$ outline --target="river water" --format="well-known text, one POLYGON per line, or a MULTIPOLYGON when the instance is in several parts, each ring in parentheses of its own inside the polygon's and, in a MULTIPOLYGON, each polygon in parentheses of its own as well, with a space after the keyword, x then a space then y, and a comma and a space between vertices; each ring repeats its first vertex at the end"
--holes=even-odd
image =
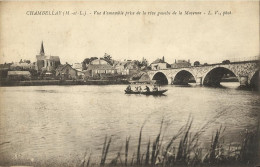
POLYGON ((124 152, 124 144, 127 137, 131 136, 130 141, 130 151, 131 155, 136 150, 140 128, 144 124, 142 143, 144 148, 149 139, 154 140, 159 131, 162 118, 164 121, 163 131, 165 144, 186 123, 190 116, 193 119, 192 132, 196 132, 204 125, 208 123, 199 139, 202 147, 206 147, 210 141, 212 136, 221 125, 226 128, 224 133, 225 139, 225 143, 232 143, 241 142, 241 134, 247 129, 251 129, 255 127, 260 114, 260 97, 258 93, 249 91, 235 90, 239 83, 225 83, 226 88, 210 88, 197 86, 185 87, 179 87, 171 85, 163 86, 163 88, 168 89, 165 96, 128 95, 124 94, 125 85, 91 86, 42 86, 20 87, 1 87, 0 136, 0 156, 2 161, 9 162, 16 160, 43 161, 57 160, 64 161, 70 161, 77 159, 83 159, 85 152, 92 153, 93 161, 99 161, 104 141, 106 135, 112 138, 109 155, 109 158, 114 157, 118 151, 124 152))

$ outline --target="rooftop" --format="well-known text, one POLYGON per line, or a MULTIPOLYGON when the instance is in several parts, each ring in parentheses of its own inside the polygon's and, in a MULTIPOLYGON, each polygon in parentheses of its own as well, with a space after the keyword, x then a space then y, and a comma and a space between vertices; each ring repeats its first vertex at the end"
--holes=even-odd
POLYGON ((114 69, 111 65, 105 64, 97 64, 93 65, 91 64, 89 65, 88 66, 88 70, 94 70, 98 69, 98 70, 102 69, 106 70, 111 69, 111 70, 114 69))
POLYGON ((72 68, 70 64, 62 64, 64 65, 60 65, 55 69, 58 70, 63 70, 63 68, 67 67, 65 66, 70 66, 72 68))
POLYGON ((157 58, 159 59, 157 59, 150 64, 152 64, 165 63, 165 61, 161 59, 157 58))

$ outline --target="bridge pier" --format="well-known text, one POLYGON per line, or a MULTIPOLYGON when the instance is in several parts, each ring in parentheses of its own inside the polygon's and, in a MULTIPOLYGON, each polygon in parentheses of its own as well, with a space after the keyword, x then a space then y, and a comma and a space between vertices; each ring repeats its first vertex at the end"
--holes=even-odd
POLYGON ((197 77, 196 80, 196 84, 198 85, 202 85, 202 77, 197 77))

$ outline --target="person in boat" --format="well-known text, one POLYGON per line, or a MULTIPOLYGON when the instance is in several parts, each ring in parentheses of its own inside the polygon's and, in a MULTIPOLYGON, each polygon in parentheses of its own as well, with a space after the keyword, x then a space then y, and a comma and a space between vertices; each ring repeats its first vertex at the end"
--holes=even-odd
POLYGON ((150 92, 150 89, 147 85, 145 89, 147 92, 150 92))
POLYGON ((129 84, 126 89, 127 91, 131 91, 131 86, 129 84))
POLYGON ((142 92, 142 89, 140 85, 139 88, 139 92, 142 92))
POLYGON ((138 92, 139 91, 137 86, 136 88, 135 86, 135 91, 138 92))
POLYGON ((153 90, 154 91, 158 91, 158 88, 155 84, 153 90))

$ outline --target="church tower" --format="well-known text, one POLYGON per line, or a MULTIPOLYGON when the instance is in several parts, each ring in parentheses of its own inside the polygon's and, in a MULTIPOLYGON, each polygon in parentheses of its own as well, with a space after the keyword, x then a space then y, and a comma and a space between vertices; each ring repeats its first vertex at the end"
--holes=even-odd
POLYGON ((59 64, 60 66, 60 60, 59 56, 47 56, 45 53, 43 42, 44 41, 42 41, 40 49, 40 53, 37 55, 36 56, 36 67, 37 65, 36 69, 39 71, 52 71, 56 69, 59 64))
POLYGON ((41 44, 40 55, 45 55, 43 43, 43 40, 41 44))

